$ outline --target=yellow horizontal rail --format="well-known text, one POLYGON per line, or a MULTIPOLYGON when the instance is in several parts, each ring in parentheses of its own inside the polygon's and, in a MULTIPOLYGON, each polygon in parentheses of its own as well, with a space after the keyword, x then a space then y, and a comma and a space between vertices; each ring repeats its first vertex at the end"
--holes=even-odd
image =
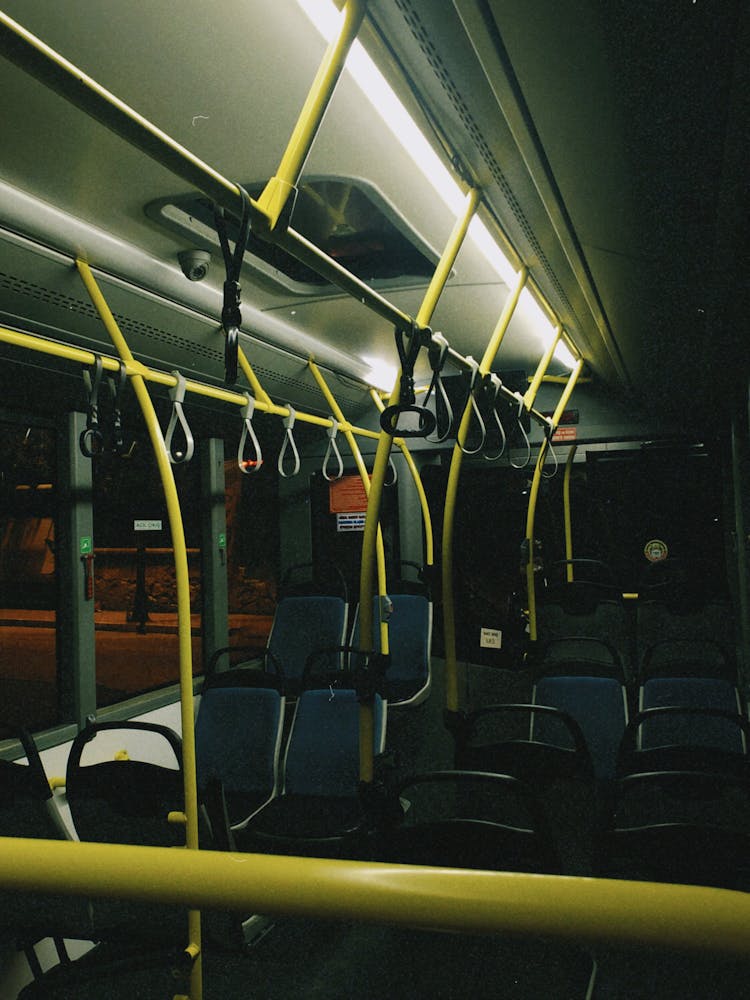
POLYGON ((514 933, 552 936, 584 942, 617 941, 644 946, 663 946, 746 955, 750 949, 750 894, 711 888, 577 877, 510 873, 163 848, 0 838, 0 886, 10 889, 173 903, 190 907, 304 916, 314 918, 349 918, 472 933, 514 933))
MULTIPOLYGON (((118 372, 121 364, 117 359, 36 335, 29 334, 0 326, 0 341, 16 347, 74 362, 86 366, 93 365, 96 357, 101 357, 104 371, 118 372)), ((247 402, 244 393, 221 388, 190 379, 185 379, 185 391, 204 397, 242 407, 247 402)), ((147 381, 170 388, 177 386, 177 378, 172 374, 149 368, 137 361, 124 365, 128 376, 140 375, 147 381)), ((289 415, 289 408, 269 402, 267 397, 256 399, 256 410, 283 417, 289 415)), ((331 427, 331 419, 297 410, 296 420, 324 427, 331 427)), ((345 421, 340 424, 341 432, 350 431, 358 436, 377 439, 378 433, 369 429, 356 426, 345 421)))

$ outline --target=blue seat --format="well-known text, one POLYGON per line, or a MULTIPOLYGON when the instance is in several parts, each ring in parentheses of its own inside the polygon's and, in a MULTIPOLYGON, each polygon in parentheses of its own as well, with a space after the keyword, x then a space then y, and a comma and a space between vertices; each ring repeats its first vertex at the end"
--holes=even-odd
POLYGON ((268 672, 278 675, 282 680, 284 692, 295 695, 301 690, 303 674, 308 660, 317 650, 339 647, 345 642, 348 612, 347 605, 343 598, 324 595, 287 596, 279 602, 269 636, 266 654, 266 668, 268 672))
MULTIPOLYGON (((708 746, 736 753, 746 753, 744 732, 728 718, 682 713, 667 714, 659 713, 641 726, 639 732, 639 749, 649 749, 657 746, 686 744, 708 746)), ((673 707, 716 710, 737 715, 743 714, 737 688, 729 681, 720 677, 656 677, 648 679, 641 687, 639 694, 639 710, 673 707)))
MULTIPOLYGON (((607 782, 614 778, 618 750, 628 719, 628 706, 626 690, 620 680, 610 677, 562 675, 541 677, 534 686, 532 700, 535 705, 547 705, 569 714, 581 729, 592 760, 595 778, 599 781, 607 782)), ((532 720, 532 739, 563 746, 568 738, 558 721, 550 716, 532 720)))
MULTIPOLYGON (((382 693, 391 706, 415 705, 423 701, 429 694, 431 682, 432 603, 424 594, 396 593, 388 596, 393 608, 388 618, 389 659, 383 682, 382 693)), ((376 596, 373 602, 373 626, 372 647, 375 653, 380 653, 380 598, 376 596)), ((353 651, 360 646, 359 617, 357 613, 350 642, 353 651)))
POLYGON ((242 826, 277 793, 280 751, 282 739, 285 699, 275 688, 238 686, 240 671, 235 670, 215 675, 214 685, 204 688, 196 720, 195 734, 198 789, 200 795, 205 795, 212 783, 219 783, 223 790, 229 824, 234 829, 242 826), (226 678, 226 686, 220 682, 226 678))
MULTIPOLYGON (((359 762, 360 704, 355 690, 331 687, 303 691, 298 700, 284 759, 282 793, 267 804, 235 835, 236 849, 257 852, 337 856, 346 849, 347 841, 360 830, 364 814, 360 797, 359 762)), ((385 744, 386 704, 378 694, 374 696, 373 756, 382 753, 385 744)))

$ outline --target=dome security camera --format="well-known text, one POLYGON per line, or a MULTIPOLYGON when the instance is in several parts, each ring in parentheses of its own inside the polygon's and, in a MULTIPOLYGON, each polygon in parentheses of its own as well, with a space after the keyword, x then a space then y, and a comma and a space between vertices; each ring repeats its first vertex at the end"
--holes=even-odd
POLYGON ((208 251, 197 250, 186 250, 178 253, 178 260, 184 275, 191 281, 201 281, 207 276, 211 261, 211 255, 208 251))

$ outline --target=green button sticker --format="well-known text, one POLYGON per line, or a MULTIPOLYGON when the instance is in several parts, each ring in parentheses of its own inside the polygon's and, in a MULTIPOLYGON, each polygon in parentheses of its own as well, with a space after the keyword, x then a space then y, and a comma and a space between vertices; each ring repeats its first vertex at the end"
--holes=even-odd
POLYGON ((79 551, 81 555, 91 554, 93 551, 92 536, 81 536, 79 540, 79 551))
POLYGON ((218 548, 222 549, 226 548, 226 535, 223 531, 218 534, 218 548))

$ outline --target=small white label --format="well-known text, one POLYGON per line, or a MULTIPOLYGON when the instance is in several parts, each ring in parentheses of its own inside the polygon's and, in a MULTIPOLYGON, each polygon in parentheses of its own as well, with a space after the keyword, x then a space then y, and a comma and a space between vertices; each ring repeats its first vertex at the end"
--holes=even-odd
POLYGON ((162 520, 135 519, 133 523, 133 531, 162 531, 162 520))
POLYGON ((364 531, 366 515, 363 511, 363 513, 338 513, 336 516, 336 524, 338 532, 364 531))
POLYGON ((487 628, 482 627, 480 633, 480 648, 491 648, 500 649, 502 645, 502 630, 487 628))

